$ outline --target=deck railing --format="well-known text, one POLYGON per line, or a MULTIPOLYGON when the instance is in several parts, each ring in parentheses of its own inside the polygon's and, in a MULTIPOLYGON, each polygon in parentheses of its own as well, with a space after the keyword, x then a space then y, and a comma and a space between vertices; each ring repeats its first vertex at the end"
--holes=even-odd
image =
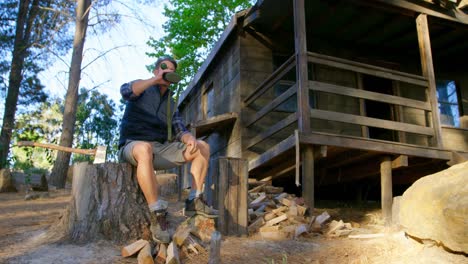
MULTIPOLYGON (((330 94, 342 96, 351 100, 357 100, 361 106, 360 114, 339 112, 328 109, 319 109, 312 103, 310 114, 311 119, 315 119, 356 125, 362 128, 360 137, 368 138, 369 134, 364 132, 369 128, 378 128, 393 131, 398 134, 393 141, 407 143, 405 137, 406 133, 417 135, 427 139, 424 144, 431 145, 430 140, 434 138, 436 132, 429 112, 433 111, 427 95, 428 91, 428 80, 422 76, 402 72, 344 59, 308 52, 308 59, 309 65, 319 65, 351 72, 357 75, 369 75, 389 80, 396 84, 410 84, 411 87, 416 86, 424 90, 425 95, 423 99, 419 98, 413 99, 395 94, 391 95, 362 89, 362 87, 349 87, 316 80, 309 80, 309 93, 313 95, 315 93, 330 94), (394 116, 392 120, 369 117, 362 109, 362 104, 366 101, 373 101, 387 104, 396 109, 400 110, 398 116, 394 116), (422 113, 418 118, 423 119, 415 123, 406 123, 402 109, 413 109, 422 113)), ((296 61, 293 55, 250 94, 244 99, 244 106, 254 110, 248 118, 244 118, 244 126, 248 129, 255 127, 256 135, 246 142, 244 146, 248 150, 265 140, 271 138, 287 127, 295 124, 297 130, 297 108, 297 86, 294 80, 286 81, 290 85, 279 94, 273 94, 272 89, 286 79, 291 76, 290 72, 295 70, 296 61), (272 118, 281 106, 292 100, 296 100, 293 110, 288 113, 282 110, 282 115, 279 119, 272 118), (269 125, 254 126, 269 114, 269 125)), ((282 134, 283 138, 274 138, 279 142, 289 136, 282 134)))

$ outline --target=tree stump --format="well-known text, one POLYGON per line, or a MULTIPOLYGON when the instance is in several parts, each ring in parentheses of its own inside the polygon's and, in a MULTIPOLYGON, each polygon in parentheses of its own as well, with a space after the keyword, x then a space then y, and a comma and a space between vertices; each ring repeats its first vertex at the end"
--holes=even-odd
POLYGON ((1 169, 0 172, 0 192, 17 192, 17 190, 14 184, 14 181, 11 173, 9 169, 1 169))
POLYGON ((132 240, 144 239, 149 240, 151 236, 149 229, 149 212, 148 207, 134 175, 134 170, 130 164, 124 163, 114 163, 94 164, 80 163, 73 166, 72 197, 70 203, 55 230, 62 233, 64 239, 74 243, 82 243, 100 239, 105 239, 120 244, 124 244, 132 240))

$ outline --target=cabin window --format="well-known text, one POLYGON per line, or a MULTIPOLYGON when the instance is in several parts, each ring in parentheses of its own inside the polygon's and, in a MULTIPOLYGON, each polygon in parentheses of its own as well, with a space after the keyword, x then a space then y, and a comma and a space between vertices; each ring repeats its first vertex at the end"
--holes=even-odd
POLYGON ((441 124, 450 126, 459 127, 460 125, 459 119, 460 117, 460 110, 457 89, 455 81, 449 80, 438 80, 436 83, 438 103, 441 119, 441 124))
POLYGON ((214 94, 213 83, 212 81, 207 84, 207 88, 204 93, 203 97, 204 119, 214 116, 213 112, 214 108, 214 94))

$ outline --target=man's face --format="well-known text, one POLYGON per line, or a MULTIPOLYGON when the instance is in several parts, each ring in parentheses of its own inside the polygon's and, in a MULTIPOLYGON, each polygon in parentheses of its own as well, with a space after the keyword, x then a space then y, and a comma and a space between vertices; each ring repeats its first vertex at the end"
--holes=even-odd
POLYGON ((161 62, 158 68, 158 70, 161 70, 165 72, 173 72, 177 69, 175 69, 175 65, 171 62, 167 60, 166 60, 162 62, 161 62))

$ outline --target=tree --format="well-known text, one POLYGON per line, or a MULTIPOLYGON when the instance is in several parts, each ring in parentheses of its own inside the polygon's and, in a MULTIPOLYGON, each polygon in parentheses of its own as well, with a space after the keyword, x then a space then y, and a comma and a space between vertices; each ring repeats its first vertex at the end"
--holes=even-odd
MULTIPOLYGON (((171 6, 165 5, 164 10, 164 15, 168 18, 167 22, 162 26, 167 34, 158 39, 151 38, 147 43, 151 48, 154 48, 154 52, 147 53, 148 56, 156 58, 169 53, 178 60, 178 73, 185 78, 178 87, 182 88, 186 86, 206 58, 216 41, 228 24, 233 14, 238 11, 249 6, 252 1, 246 0, 175 0, 171 2, 171 6)), ((152 70, 153 65, 147 67, 152 70)))
MULTIPOLYGON (((76 119, 76 113, 78 93, 78 89, 80 80, 82 59, 84 46, 89 19, 89 14, 91 6, 91 0, 78 0, 76 7, 76 18, 75 33, 69 78, 68 86, 66 95, 64 112, 63 117, 62 133, 60 139, 60 146, 71 147, 73 141, 74 127, 76 119)), ((59 151, 49 181, 53 185, 62 188, 65 186, 65 181, 70 161, 71 153, 59 151)))
MULTIPOLYGON (((49 102, 41 103, 38 108, 18 115, 13 136, 14 143, 20 141, 33 141, 47 143, 57 143, 59 139, 62 120, 63 103, 58 99, 54 99, 49 102)), ((49 149, 28 147, 14 147, 11 149, 12 155, 13 167, 20 169, 27 170, 33 168, 45 170, 51 169, 55 156, 53 151, 49 149)))
MULTIPOLYGON (((118 121, 114 119, 116 110, 116 103, 112 100, 108 100, 107 96, 94 90, 91 91, 81 88, 78 100, 75 140, 75 145, 79 148, 88 149, 95 148, 99 145, 110 145, 107 152, 109 157, 115 158, 117 150, 117 141, 118 121)), ((84 160, 90 160, 88 155, 86 157, 74 155, 73 157, 73 161, 84 160)))
POLYGON ((59 54, 62 50, 67 49, 66 30, 58 30, 67 26, 68 20, 67 11, 70 6, 70 1, 45 0, 4 1, 0 6, 2 17, 0 21, 0 30, 2 34, 0 41, 2 59, 0 59, 1 88, 7 88, 2 128, 0 135, 0 168, 6 167, 18 103, 21 97, 20 103, 26 101, 29 105, 33 102, 44 101, 46 97, 37 75, 42 69, 40 65, 49 60, 45 47, 51 48, 59 54), (8 71, 8 78, 4 77, 8 71))

